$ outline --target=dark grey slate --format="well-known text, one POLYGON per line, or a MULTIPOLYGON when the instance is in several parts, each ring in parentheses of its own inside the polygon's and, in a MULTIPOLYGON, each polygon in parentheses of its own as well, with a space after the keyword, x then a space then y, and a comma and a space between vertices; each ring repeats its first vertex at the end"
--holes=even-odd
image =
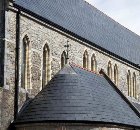
POLYGON ((35 13, 40 16, 46 19, 51 21, 56 24, 80 36, 94 43, 99 46, 104 48, 129 61, 136 64, 140 64, 140 50, 139 52, 140 46, 140 37, 135 34, 122 26, 101 12, 84 1, 82 0, 15 0, 15 3, 30 11, 35 13))
POLYGON ((23 111, 29 104, 32 100, 33 99, 27 99, 20 110, 18 114, 19 116, 23 111))
POLYGON ((134 106, 139 110, 140 113, 140 104, 136 103, 133 102, 134 106))
POLYGON ((23 111, 19 116, 15 123, 19 123, 36 122, 43 121, 41 122, 50 121, 63 121, 61 120, 70 121, 84 121, 114 123, 112 124, 118 123, 140 127, 140 119, 136 113, 130 107, 121 96, 116 91, 104 77, 100 75, 93 73, 77 67, 76 66, 72 66, 72 67, 76 73, 74 75, 73 73, 65 74, 57 73, 48 84, 31 102, 23 111))
POLYGON ((76 73, 70 66, 69 68, 69 64, 65 64, 65 66, 56 74, 76 74, 76 73))

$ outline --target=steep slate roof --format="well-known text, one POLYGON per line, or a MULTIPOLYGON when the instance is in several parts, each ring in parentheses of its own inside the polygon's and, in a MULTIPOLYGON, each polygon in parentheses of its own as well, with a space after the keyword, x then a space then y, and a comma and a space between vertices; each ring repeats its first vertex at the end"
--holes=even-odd
POLYGON ((120 124, 140 127, 140 119, 135 112, 115 90, 106 79, 102 75, 93 73, 75 66, 73 65, 66 65, 61 71, 56 74, 48 84, 31 102, 19 116, 15 122, 16 123, 23 123, 25 124, 31 122, 63 121, 83 122, 104 123, 116 124, 120 124))
POLYGON ((91 44, 95 43, 97 46, 101 47, 110 52, 115 55, 125 59, 136 65, 136 64, 140 64, 140 50, 139 52, 140 46, 140 37, 122 26, 101 12, 84 1, 82 0, 15 0, 15 8, 18 5, 52 22, 81 37, 91 42, 91 44))
POLYGON ((140 104, 136 103, 133 102, 134 106, 139 110, 140 113, 140 104))

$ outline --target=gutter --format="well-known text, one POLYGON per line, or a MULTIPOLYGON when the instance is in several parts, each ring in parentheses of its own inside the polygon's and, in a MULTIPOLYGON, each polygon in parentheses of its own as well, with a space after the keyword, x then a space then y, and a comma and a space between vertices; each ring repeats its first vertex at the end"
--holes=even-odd
POLYGON ((68 125, 71 124, 77 126, 75 125, 79 126, 77 125, 88 126, 92 125, 94 126, 98 126, 102 127, 101 126, 105 127, 116 128, 120 128, 124 129, 124 128, 128 130, 140 130, 140 127, 138 126, 134 126, 120 123, 110 122, 95 121, 91 121, 75 120, 45 120, 43 121, 31 121, 17 122, 13 122, 13 124, 15 127, 18 126, 27 126, 25 125, 33 126, 37 124, 49 124, 53 125, 58 124, 68 125))
POLYGON ((19 8, 17 13, 16 20, 16 51, 15 66, 15 93, 14 108, 14 120, 16 120, 18 115, 18 102, 19 88, 19 57, 20 43, 20 13, 21 13, 19 8))

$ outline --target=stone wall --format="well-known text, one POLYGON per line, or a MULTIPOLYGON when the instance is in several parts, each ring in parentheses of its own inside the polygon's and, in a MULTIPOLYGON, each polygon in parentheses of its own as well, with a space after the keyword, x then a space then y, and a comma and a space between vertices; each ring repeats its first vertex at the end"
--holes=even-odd
MULTIPOLYGON (((60 70, 61 66, 61 54, 66 48, 63 46, 66 45, 66 41, 69 40, 71 45, 70 51, 69 55, 70 61, 78 65, 83 66, 83 55, 85 50, 87 50, 89 57, 89 70, 91 67, 91 57, 93 53, 96 55, 98 71, 98 73, 102 67, 106 73, 107 71, 108 62, 111 61, 112 65, 112 68, 114 68, 114 65, 117 64, 119 73, 119 84, 118 86, 123 93, 127 96, 127 73, 130 69, 131 73, 135 72, 137 77, 137 86, 139 98, 140 98, 140 78, 139 71, 135 68, 105 53, 81 41, 61 32, 50 27, 44 23, 40 21, 34 20, 22 14, 21 19, 21 26, 20 39, 22 44, 25 34, 29 37, 29 52, 30 84, 30 91, 24 90, 26 89, 21 88, 21 73, 20 71, 19 83, 19 109, 26 99, 27 95, 33 97, 42 89, 42 70, 43 48, 46 43, 50 49, 51 77, 52 77, 60 70)), ((5 48, 5 80, 4 84, 3 93, 1 104, 2 118, 2 130, 5 130, 13 119, 14 105, 14 99, 15 77, 15 58, 16 36, 16 13, 9 10, 6 14, 6 27, 5 31, 6 35, 5 48)), ((21 71, 21 59, 20 61, 20 69, 21 71)), ((21 57, 21 48, 20 50, 20 59, 21 57)), ((138 100, 132 99, 136 102, 138 100)), ((0 96, 1 98, 1 93, 0 96)))
MULTIPOLYGON (((1 126, 1 130, 6 130, 12 121, 13 121, 14 117, 13 118, 14 112, 14 104, 15 86, 15 57, 16 39, 16 30, 15 32, 16 26, 15 17, 12 18, 14 19, 10 19, 9 14, 10 13, 6 12, 6 20, 5 25, 6 23, 5 34, 6 35, 5 42, 5 55, 4 72, 4 84, 0 91, 0 104, 1 110, 0 108, 1 117, 0 122, 1 126), (10 35, 9 31, 10 32, 11 32, 14 31, 14 33, 10 35), (13 25, 12 23, 13 21, 13 25)), ((27 93, 24 89, 23 92, 20 88, 21 92, 19 94, 19 109, 22 105, 26 99, 26 93, 27 93)), ((16 16, 15 14, 14 16, 16 16)))

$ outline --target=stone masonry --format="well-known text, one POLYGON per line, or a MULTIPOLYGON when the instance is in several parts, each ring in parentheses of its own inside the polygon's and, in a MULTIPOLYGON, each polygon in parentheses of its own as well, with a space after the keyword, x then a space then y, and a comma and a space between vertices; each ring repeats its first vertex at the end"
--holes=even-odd
MULTIPOLYGON (((102 69, 107 73, 108 62, 111 61, 112 65, 112 70, 114 70, 114 65, 117 64, 118 68, 119 81, 118 86, 121 91, 127 96, 127 73, 130 69, 131 75, 135 72, 137 79, 137 91, 138 99, 131 98, 129 99, 136 102, 140 102, 140 75, 138 69, 103 52, 99 50, 94 47, 87 44, 54 28, 50 27, 46 24, 29 16, 27 18, 26 14, 22 14, 21 17, 20 43, 22 43, 25 35, 28 36, 30 41, 29 46, 29 51, 30 83, 30 91, 24 90, 26 89, 21 88, 21 75, 19 78, 20 79, 19 84, 19 108, 21 107, 26 99, 27 95, 33 98, 42 88, 42 70, 43 48, 46 43, 50 49, 51 77, 52 77, 60 70, 61 66, 61 55, 65 49, 64 45, 66 45, 66 41, 69 40, 71 45, 70 51, 69 55, 70 61, 78 65, 83 66, 83 55, 85 50, 87 50, 89 57, 89 70, 91 67, 91 58, 93 53, 95 54, 97 61, 97 67, 98 73, 102 69)), ((6 21, 5 34, 6 38, 5 43, 5 62, 4 66, 5 70, 4 87, 0 88, 0 120, 1 130, 6 130, 10 123, 13 119, 14 107, 14 99, 15 77, 15 58, 16 36, 16 13, 10 10, 6 12, 6 21)), ((98 130, 106 130, 104 127, 104 129, 98 128, 98 130)), ((90 130, 97 130, 94 128, 90 128, 90 130)), ((21 59, 21 48, 20 50, 20 57, 21 59)), ((18 130, 23 130, 23 128, 19 128, 18 130)), ((1 45, 0 47, 0 54, 1 52, 1 45)), ((22 64, 20 59, 20 65, 22 64)), ((53 128, 52 130, 57 130, 53 128)), ((33 128, 29 128, 30 130, 33 128)), ((0 61, 1 63, 1 58, 0 61)), ((20 67, 21 71, 21 66, 20 67)), ((117 129, 112 129, 115 130, 117 129)))

